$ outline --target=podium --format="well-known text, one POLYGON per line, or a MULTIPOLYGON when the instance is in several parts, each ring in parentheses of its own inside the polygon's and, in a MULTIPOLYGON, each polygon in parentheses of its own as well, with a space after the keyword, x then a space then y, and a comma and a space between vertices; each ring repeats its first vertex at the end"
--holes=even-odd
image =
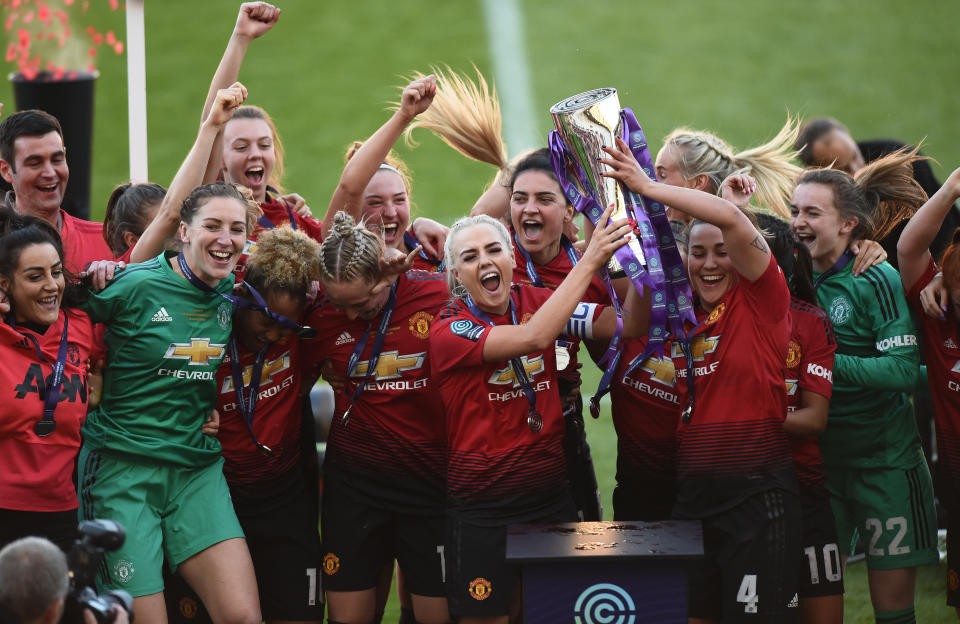
POLYGON ((664 521, 660 522, 589 522, 546 525, 511 525, 507 532, 506 559, 522 568, 525 624, 556 624, 570 622, 577 624, 686 624, 686 568, 689 561, 703 557, 702 528, 700 521, 664 521))

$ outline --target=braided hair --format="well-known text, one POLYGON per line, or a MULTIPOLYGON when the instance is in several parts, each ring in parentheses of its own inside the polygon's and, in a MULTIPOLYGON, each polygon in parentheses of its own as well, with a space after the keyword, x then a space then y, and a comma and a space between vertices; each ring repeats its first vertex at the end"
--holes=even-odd
POLYGON ((363 222, 356 224, 348 213, 341 211, 334 216, 333 228, 320 247, 320 271, 322 280, 330 282, 346 282, 360 279, 369 282, 376 282, 381 278, 380 259, 384 252, 384 244, 381 238, 367 228, 363 222))

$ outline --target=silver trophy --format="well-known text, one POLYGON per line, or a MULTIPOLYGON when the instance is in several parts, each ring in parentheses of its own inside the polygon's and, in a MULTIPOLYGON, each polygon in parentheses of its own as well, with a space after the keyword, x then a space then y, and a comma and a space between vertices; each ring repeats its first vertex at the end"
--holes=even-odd
MULTIPOLYGON (((615 137, 622 137, 621 107, 615 88, 600 88, 575 95, 565 99, 550 108, 559 135, 566 145, 568 156, 573 159, 582 171, 582 175, 576 174, 568 177, 572 180, 579 180, 578 189, 581 193, 594 199, 603 210, 613 205, 612 219, 630 218, 623 188, 617 180, 600 176, 601 172, 611 169, 597 160, 608 156, 600 147, 615 147, 615 137)), ((639 237, 634 237, 628 245, 633 254, 642 265, 647 265, 639 237)), ((621 263, 615 258, 610 258, 609 269, 614 272, 621 271, 621 263)))

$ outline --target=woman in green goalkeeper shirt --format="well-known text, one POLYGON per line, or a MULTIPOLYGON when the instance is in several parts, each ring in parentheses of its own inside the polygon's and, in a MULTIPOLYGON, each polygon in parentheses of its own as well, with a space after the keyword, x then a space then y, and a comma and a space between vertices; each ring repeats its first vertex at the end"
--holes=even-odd
POLYGON ((81 518, 111 518, 126 526, 127 538, 121 549, 108 553, 99 580, 102 589, 124 589, 134 596, 134 613, 139 624, 166 622, 162 575, 164 555, 198 593, 215 622, 259 623, 261 619, 255 579, 250 556, 232 505, 222 470, 221 446, 214 435, 217 428, 215 374, 224 357, 231 330, 233 271, 247 238, 249 204, 233 185, 215 184, 195 188, 183 202, 178 236, 182 253, 165 252, 149 261, 129 266, 85 306, 92 319, 106 325, 107 365, 102 402, 83 427, 85 441, 78 461, 81 518))
POLYGON ((850 241, 865 238, 882 239, 899 221, 913 213, 926 197, 911 175, 911 163, 917 159, 916 152, 901 151, 869 164, 853 176, 829 168, 803 172, 791 200, 791 225, 796 236, 811 252, 818 301, 831 318, 838 345, 833 373, 833 390, 827 427, 819 440, 842 554, 850 555, 858 532, 866 551, 871 598, 878 623, 913 622, 916 566, 937 561, 936 524, 931 480, 919 439, 908 393, 914 389, 919 371, 920 356, 914 329, 897 272, 885 262, 854 274, 850 241))

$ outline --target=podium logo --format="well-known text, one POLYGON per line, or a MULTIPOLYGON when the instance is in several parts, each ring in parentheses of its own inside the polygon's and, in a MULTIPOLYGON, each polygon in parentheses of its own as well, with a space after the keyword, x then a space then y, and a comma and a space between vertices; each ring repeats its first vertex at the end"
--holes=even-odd
POLYGON ((618 585, 607 583, 601 583, 589 587, 583 591, 577 599, 574 609, 574 624, 635 624, 637 616, 635 603, 629 593, 618 585))

